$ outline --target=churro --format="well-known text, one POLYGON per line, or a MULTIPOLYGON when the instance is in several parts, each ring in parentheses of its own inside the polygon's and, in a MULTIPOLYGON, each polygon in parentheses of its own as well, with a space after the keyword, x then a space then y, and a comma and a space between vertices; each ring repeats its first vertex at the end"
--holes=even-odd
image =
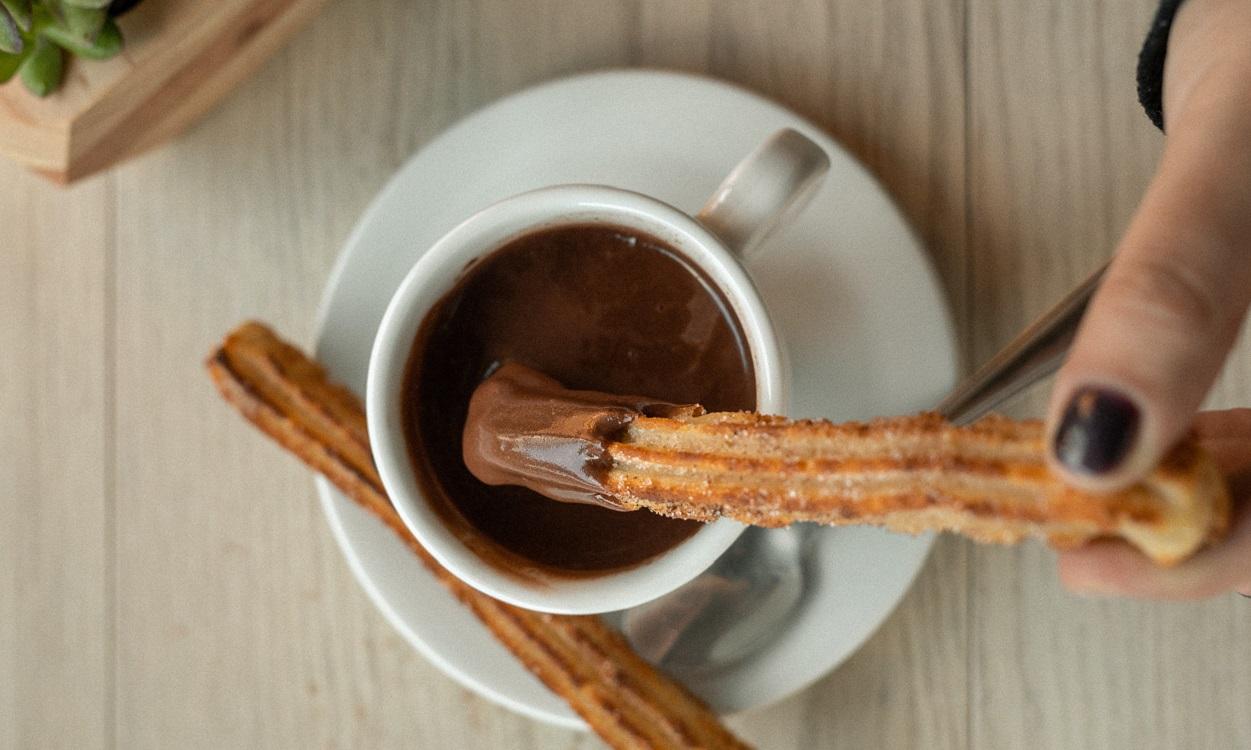
POLYGON ((1177 563, 1226 530, 1230 509, 1228 490, 1211 457, 1190 436, 1177 444, 1142 482, 1119 492, 1095 494, 1069 486, 1046 466, 1042 423, 992 416, 966 427, 953 426, 934 413, 845 424, 744 413, 704 413, 699 408, 658 405, 638 398, 562 390, 555 380, 511 362, 485 381, 472 399, 463 443, 467 463, 483 481, 521 484, 559 499, 598 502, 625 509, 644 508, 670 517, 706 521, 727 518, 758 526, 780 526, 795 522, 878 525, 902 532, 955 531, 982 542, 1013 543, 1027 537, 1043 538, 1058 547, 1069 547, 1097 537, 1123 537, 1161 565, 1177 563), (630 403, 648 404, 632 411, 630 403))
POLYGON ((329 381, 321 367, 259 323, 247 323, 232 332, 207 360, 208 371, 222 396, 246 418, 390 527, 434 576, 471 611, 533 673, 571 706, 608 745, 617 748, 747 748, 722 725, 714 713, 691 693, 638 656, 621 635, 596 617, 541 614, 502 603, 468 586, 438 564, 405 527, 387 497, 371 457, 363 409, 353 393, 329 381))

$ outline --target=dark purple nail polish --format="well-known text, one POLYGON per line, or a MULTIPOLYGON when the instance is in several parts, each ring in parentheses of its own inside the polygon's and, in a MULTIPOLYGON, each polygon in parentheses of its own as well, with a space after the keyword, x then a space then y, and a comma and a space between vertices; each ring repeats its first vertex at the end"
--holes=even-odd
POLYGON ((1064 413, 1054 439, 1053 449, 1059 462, 1074 472, 1097 475, 1107 473, 1115 469, 1129 453, 1137 436, 1140 419, 1139 409, 1130 399, 1112 390, 1092 387, 1086 387, 1075 392, 1064 413))

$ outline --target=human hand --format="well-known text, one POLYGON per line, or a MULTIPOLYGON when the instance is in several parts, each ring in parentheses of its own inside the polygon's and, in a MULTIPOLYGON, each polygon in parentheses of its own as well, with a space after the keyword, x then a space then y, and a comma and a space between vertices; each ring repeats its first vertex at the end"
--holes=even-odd
POLYGON ((1122 541, 1100 541, 1061 553, 1059 563, 1060 578, 1066 587, 1079 593, 1165 599, 1201 599, 1233 591, 1251 595, 1251 408, 1201 413, 1194 421, 1194 429, 1223 472, 1229 479, 1235 510, 1228 536, 1218 545, 1202 550, 1192 558, 1174 567, 1162 568, 1122 541))
MULTIPOLYGON (((1165 67, 1164 106, 1168 138, 1160 166, 1084 319, 1067 362, 1057 377, 1048 416, 1052 466, 1076 485, 1095 490, 1119 488, 1143 476, 1194 422, 1227 470, 1235 474, 1251 467, 1251 411, 1212 413, 1196 421, 1195 414, 1222 367, 1251 303, 1251 43, 1251 4, 1242 0, 1188 0, 1175 18, 1165 67)), ((1143 597, 1198 598, 1241 588, 1251 594, 1251 492, 1236 495, 1235 525, 1228 540, 1173 570, 1160 570, 1125 547, 1103 542, 1062 555, 1061 577, 1070 588, 1143 597)))

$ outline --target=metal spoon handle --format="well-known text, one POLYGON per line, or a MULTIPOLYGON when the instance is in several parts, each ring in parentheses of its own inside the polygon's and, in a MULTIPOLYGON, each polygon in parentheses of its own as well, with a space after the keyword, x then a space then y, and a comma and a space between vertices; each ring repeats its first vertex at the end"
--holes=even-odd
POLYGON ((1093 293, 1098 287, 1107 269, 1106 265, 1095 272, 1051 309, 1038 318, 997 354, 955 388, 935 409, 953 423, 966 424, 974 421, 1014 395, 1055 372, 1064 360, 1093 293))

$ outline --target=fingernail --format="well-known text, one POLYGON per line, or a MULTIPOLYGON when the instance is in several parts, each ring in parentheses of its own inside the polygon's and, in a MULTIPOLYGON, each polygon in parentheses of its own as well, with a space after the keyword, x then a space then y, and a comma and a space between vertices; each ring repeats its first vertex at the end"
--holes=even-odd
POLYGON ((1139 409, 1129 398, 1109 389, 1087 387, 1075 392, 1064 413, 1055 435, 1053 449, 1059 462, 1074 472, 1095 475, 1106 474, 1117 468, 1129 453, 1137 436, 1140 419, 1139 409))

